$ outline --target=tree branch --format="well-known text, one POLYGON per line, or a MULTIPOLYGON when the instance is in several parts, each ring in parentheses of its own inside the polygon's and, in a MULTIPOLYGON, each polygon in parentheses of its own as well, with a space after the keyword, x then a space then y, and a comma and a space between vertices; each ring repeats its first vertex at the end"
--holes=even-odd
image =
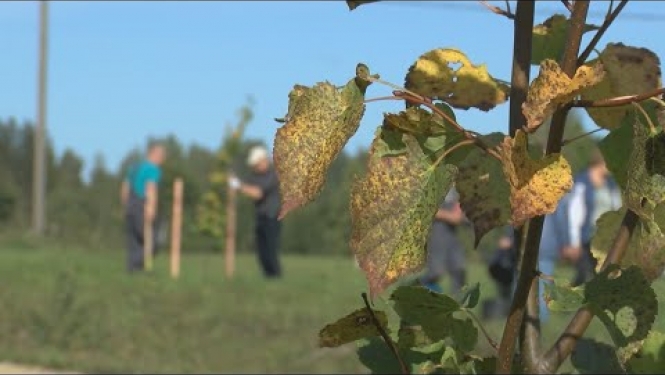
MULTIPOLYGON (((515 349, 515 343, 520 333, 530 293, 534 288, 537 292, 537 285, 533 287, 534 282, 537 282, 537 268, 540 240, 544 219, 543 215, 529 220, 525 250, 522 259, 517 286, 501 342, 496 370, 498 374, 511 374, 511 364, 515 349)), ((566 49, 561 64, 562 71, 572 78, 577 68, 577 55, 578 55, 589 6, 589 1, 577 0, 574 5, 567 36, 566 49)), ((565 121, 570 108, 566 107, 558 110, 553 116, 545 154, 560 152, 565 121)), ((531 327, 525 327, 526 332, 524 343, 530 353, 536 347, 538 327, 528 322, 531 327), (528 337, 530 332, 536 332, 532 337, 528 337)), ((538 319, 537 308, 538 293, 534 293, 531 297, 536 303, 530 303, 536 311, 529 311, 530 320, 538 319)), ((534 358, 527 358, 525 364, 533 366, 534 358)))
POLYGON ((485 328, 479 318, 474 314, 472 310, 467 308, 463 308, 463 310, 470 318, 474 320, 477 326, 478 326, 485 337, 490 346, 496 351, 498 350, 498 346, 495 340, 492 339, 489 333, 485 328))
MULTIPOLYGON (((582 337, 595 315, 587 308, 581 308, 577 312, 568 325, 565 330, 550 349, 543 356, 538 367, 538 372, 543 374, 554 373, 568 357, 574 349, 578 339, 582 337)), ((613 244, 602 266, 601 270, 605 270, 610 264, 619 264, 625 255, 632 234, 639 220, 638 216, 633 212, 628 210, 624 217, 613 244)))
POLYGON ((572 12, 573 11, 573 7, 571 3, 567 0, 561 0, 561 1, 568 11, 572 12))
POLYGON ((374 324, 388 347, 396 358, 400 365, 403 374, 410 374, 409 368, 404 361, 399 352, 395 344, 380 323, 376 317, 373 310, 370 305, 368 299, 367 294, 363 292, 362 295, 363 300, 368 311, 374 324))
POLYGON ((513 60, 509 98, 510 98, 509 109, 510 136, 513 138, 518 130, 526 127, 526 119, 522 112, 522 103, 526 101, 530 79, 532 40, 535 9, 535 3, 531 1, 517 1, 516 18, 514 26, 513 60))
POLYGON ((585 49, 580 55, 577 61, 578 66, 584 64, 591 53, 595 48, 598 43, 604 34, 625 6, 629 0, 622 0, 620 3, 605 20, 592 39, 589 44, 585 49))
POLYGON ((504 16, 512 20, 516 19, 515 18, 515 14, 510 13, 510 10, 509 6, 507 2, 507 9, 502 9, 496 6, 490 4, 486 1, 480 1, 481 4, 492 12, 499 15, 504 16))
POLYGON ((458 131, 464 135, 464 137, 471 141, 480 148, 496 159, 500 159, 498 153, 479 138, 478 133, 472 131, 468 131, 447 114, 434 105, 430 99, 410 92, 394 91, 392 96, 379 97, 365 100, 365 103, 377 101, 390 100, 403 100, 409 103, 421 105, 425 106, 447 121, 458 131))
MULTIPOLYGON (((530 81, 530 65, 531 61, 533 28, 535 12, 535 3, 531 1, 518 1, 517 4, 514 24, 513 47, 513 61, 510 86, 509 131, 510 136, 514 137, 517 131, 526 126, 526 120, 521 107, 526 100, 530 81)), ((511 326, 506 325, 499 347, 496 373, 510 373, 512 366, 517 341, 515 336, 506 333, 511 326)), ((523 227, 514 228, 514 245, 519 253, 523 254, 522 247, 523 227)), ((511 308, 511 315, 521 313, 511 308)))
POLYGON ((665 94, 665 87, 663 87, 649 92, 635 95, 631 95, 611 98, 592 101, 590 100, 577 100, 573 101, 568 105, 571 107, 597 108, 602 107, 616 107, 642 101, 665 94))
POLYGON ((562 147, 568 145, 573 142, 575 141, 591 135, 602 130, 605 130, 602 128, 598 128, 591 131, 582 134, 562 141, 562 147))

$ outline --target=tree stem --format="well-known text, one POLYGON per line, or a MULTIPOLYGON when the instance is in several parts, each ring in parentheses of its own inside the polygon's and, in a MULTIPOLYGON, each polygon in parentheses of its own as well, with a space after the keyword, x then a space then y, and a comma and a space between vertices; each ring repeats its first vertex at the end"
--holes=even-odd
MULTIPOLYGON (((518 1, 514 21, 514 35, 513 60, 510 89, 509 128, 510 137, 515 137, 516 131, 526 126, 526 119, 522 111, 522 104, 526 101, 530 79, 530 67, 531 61, 533 28, 535 12, 535 3, 531 1, 518 1)), ((506 333, 509 328, 507 324, 499 347, 496 373, 510 373, 515 351, 516 339, 509 334, 506 340, 506 333)), ((522 243, 522 227, 514 229, 514 246, 520 251, 522 243)), ((511 314, 515 311, 511 307, 511 314)))
MULTIPOLYGON (((537 270, 539 247, 544 219, 541 215, 530 220, 528 226, 526 244, 520 268, 517 286, 501 342, 498 359, 496 373, 501 374, 511 374, 511 366, 517 340, 524 320, 528 299, 532 299, 530 305, 535 307, 535 312, 531 312, 528 326, 524 328, 523 344, 526 349, 526 354, 537 353, 537 343, 539 339, 537 321, 538 317, 537 310, 538 295, 537 270)), ((574 3, 567 39, 567 47, 560 65, 562 69, 569 77, 573 77, 577 67, 577 58, 590 2, 579 0, 574 3)), ((547 144, 546 154, 560 153, 565 121, 570 108, 565 107, 554 113, 547 144)), ((532 370, 538 362, 536 354, 533 358, 526 358, 526 365, 532 370)), ((520 21, 518 8, 516 22, 520 21)), ((518 1, 518 6, 523 3, 518 1)))
POLYGON ((602 37, 609 27, 613 22, 625 6, 629 0, 622 0, 618 6, 607 16, 605 20, 592 39, 589 44, 585 49, 580 55, 577 61, 578 65, 583 65, 602 37))
POLYGON ((370 304, 366 293, 362 293, 362 298, 374 324, 382 337, 384 341, 397 360, 400 366, 402 374, 410 375, 410 371, 408 366, 401 356, 395 344, 381 324, 377 318, 370 304))

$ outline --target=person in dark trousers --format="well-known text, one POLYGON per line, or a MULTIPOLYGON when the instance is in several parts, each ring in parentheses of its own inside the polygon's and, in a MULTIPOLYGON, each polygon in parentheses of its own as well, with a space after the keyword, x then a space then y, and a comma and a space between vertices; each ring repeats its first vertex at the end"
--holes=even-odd
POLYGON ((258 259, 264 274, 267 278, 279 278, 282 274, 282 270, 279 257, 279 251, 281 224, 277 219, 280 208, 279 184, 276 172, 270 162, 267 150, 263 147, 257 146, 250 150, 247 162, 253 172, 244 181, 240 181, 236 176, 229 176, 229 187, 238 190, 244 195, 254 200, 256 214, 255 235, 258 259))
MULTIPOLYGON (((166 157, 165 147, 157 142, 148 146, 147 157, 131 167, 122 183, 121 190, 121 200, 125 211, 127 242, 127 263, 128 271, 131 272, 143 270, 144 264, 144 228, 146 221, 153 226, 153 237, 157 232, 156 223, 158 195, 158 187, 161 177, 161 167, 166 157)), ((153 241, 153 254, 155 250, 156 237, 153 241)))
POLYGON ((497 292, 496 298, 484 301, 482 309, 483 318, 488 319, 507 316, 510 306, 517 262, 517 252, 514 246, 513 228, 507 226, 499 239, 493 256, 489 263, 488 271, 496 286, 497 292))
POLYGON ((577 272, 571 286, 578 286, 590 280, 595 274, 596 261, 591 254, 591 240, 595 232, 596 220, 607 211, 619 209, 622 204, 621 193, 615 181, 610 175, 600 150, 595 149, 587 168, 575 176, 572 190, 569 194, 566 221, 568 232, 566 237, 567 243, 563 251, 563 257, 575 262, 577 272))
POLYGON ((451 289, 452 294, 458 293, 466 282, 465 257, 464 247, 458 237, 457 228, 466 221, 460 206, 458 193, 453 187, 440 205, 435 215, 429 234, 427 242, 427 269, 419 282, 432 291, 441 293, 442 290, 438 283, 446 271, 451 278, 451 289))

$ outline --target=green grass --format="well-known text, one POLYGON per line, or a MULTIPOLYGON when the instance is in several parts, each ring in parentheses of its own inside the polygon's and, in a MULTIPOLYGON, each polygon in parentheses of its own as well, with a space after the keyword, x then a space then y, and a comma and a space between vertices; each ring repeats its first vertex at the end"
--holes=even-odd
MULTIPOLYGON (((169 279, 167 257, 158 256, 153 274, 128 275, 124 269, 124 254, 86 252, 70 249, 9 247, 0 249, 0 360, 87 372, 138 373, 148 372, 191 373, 354 373, 366 372, 356 357, 353 344, 336 349, 320 349, 316 347, 318 330, 327 323, 363 305, 359 294, 366 288, 364 277, 348 258, 284 257, 285 279, 276 281, 265 281, 260 274, 254 256, 239 255, 236 276, 232 281, 224 279, 223 255, 184 255, 181 277, 176 281, 169 279)), ((469 270, 469 280, 481 282, 482 299, 493 297, 494 291, 483 264, 472 264, 469 270)), ((565 322, 564 317, 554 316, 545 329, 545 343, 550 343, 565 322)), ((503 327, 503 321, 486 322, 488 329, 498 341, 503 327)), ((589 332, 591 336, 606 340, 605 329, 594 323, 589 332)), ((665 283, 659 280, 656 285, 658 296, 665 296, 665 283)), ((661 318, 656 321, 659 329, 665 330, 665 319, 661 318)), ((488 352, 490 347, 483 341, 480 350, 488 352)))

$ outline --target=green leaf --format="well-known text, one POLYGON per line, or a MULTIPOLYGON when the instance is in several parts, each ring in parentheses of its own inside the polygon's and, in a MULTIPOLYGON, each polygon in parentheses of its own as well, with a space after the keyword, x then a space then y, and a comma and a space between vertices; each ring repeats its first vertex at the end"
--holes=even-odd
POLYGON ((414 135, 403 133, 402 138, 407 148, 406 153, 394 156, 378 156, 377 149, 380 145, 375 138, 371 148, 366 175, 353 183, 351 195, 351 233, 350 246, 355 255, 369 282, 370 297, 373 298, 399 279, 418 271, 423 267, 426 259, 425 248, 426 238, 438 206, 450 187, 457 172, 457 168, 447 164, 434 166, 432 159, 422 148, 414 135))
POLYGON ((409 323, 404 320, 400 320, 400 327, 398 333, 398 341, 397 345, 401 348, 405 349, 424 346, 432 344, 432 340, 425 334, 421 326, 415 325, 409 323))
MULTIPOLYGON (((581 99, 588 100, 601 100, 616 97, 641 94, 655 90, 661 87, 661 76, 660 59, 655 53, 645 48, 639 48, 625 45, 621 43, 609 43, 601 53, 597 60, 592 64, 602 63, 605 76, 599 84, 581 93, 581 99)), ((607 129, 613 129, 619 126, 627 113, 636 111, 632 105, 628 104, 623 106, 611 107, 585 108, 588 114, 598 126, 607 129)))
POLYGON ((612 175, 621 189, 625 191, 628 172, 628 162, 633 146, 633 124, 629 121, 623 121, 621 125, 613 130, 599 142, 599 147, 607 166, 612 175))
POLYGON ((506 102, 508 98, 509 87, 495 79, 489 74, 485 65, 474 65, 463 52, 456 49, 439 48, 429 51, 421 56, 410 68, 405 78, 405 88, 421 95, 446 102, 455 108, 466 109, 474 107, 484 111, 488 111, 497 105, 506 102), (459 68, 454 70, 451 65, 461 63, 459 68))
POLYGON ((341 151, 351 136, 355 134, 365 110, 364 97, 366 89, 370 83, 363 78, 369 74, 366 65, 358 64, 355 78, 351 79, 343 88, 339 89, 327 82, 318 83, 312 88, 296 85, 289 96, 289 109, 285 124, 277 130, 274 147, 274 163, 279 180, 282 206, 278 217, 282 218, 289 212, 314 200, 324 186, 327 171, 333 161, 341 151))
MULTIPOLYGON (((319 333, 319 347, 335 347, 364 338, 381 335, 372 318, 367 308, 361 308, 331 324, 326 325, 319 333)), ((388 320, 385 312, 378 310, 374 310, 374 313, 381 326, 388 332, 388 320)))
POLYGON ((449 296, 433 292, 419 286, 401 286, 394 291, 390 298, 394 303, 394 310, 403 320, 415 325, 420 325, 427 337, 433 341, 449 338, 462 350, 469 351, 475 347, 478 337, 478 330, 470 319, 461 319, 453 316, 453 312, 459 312, 462 307, 456 300, 449 296))
MULTIPOLYGON (((531 65, 539 65, 544 59, 551 59, 556 61, 560 61, 566 46, 567 40, 567 34, 570 24, 570 20, 563 15, 559 14, 555 14, 542 23, 537 25, 533 29, 531 65)), ((585 33, 599 28, 593 25, 585 25, 584 32, 585 33)))
POLYGON ((584 305, 585 299, 583 286, 575 287, 574 288, 569 286, 566 281, 557 280, 554 282, 549 282, 545 283, 544 299, 549 310, 555 312, 572 312, 577 310, 584 305))
MULTIPOLYGON (((475 236, 474 247, 477 247, 481 239, 492 229, 508 225, 511 217, 510 196, 510 186, 504 174, 502 164, 478 148, 472 148, 467 157, 459 166, 459 172, 456 183, 456 188, 459 193, 461 206, 467 217, 473 224, 475 236)), ((504 140, 505 135, 501 133, 491 133, 480 138, 492 148, 504 140)))
POLYGON ((655 293, 639 268, 635 266, 631 266, 625 269, 621 269, 613 264, 586 284, 585 291, 585 300, 593 310, 606 327, 616 345, 620 348, 625 347, 634 342, 644 339, 648 334, 655 320, 658 310, 658 303, 655 293))
POLYGON ((464 318, 462 319, 451 316, 447 321, 446 319, 447 326, 442 330, 444 336, 450 337, 457 347, 464 352, 469 352, 475 349, 478 339, 478 330, 470 318, 464 318))
MULTIPOLYGON (((621 265, 625 267, 633 265, 640 267, 646 279, 652 282, 660 277, 665 268, 665 202, 656 206, 654 210, 653 219, 640 219, 634 230, 626 250, 626 254, 622 260, 621 265)), ((612 246, 626 211, 623 207, 619 210, 606 212, 600 216, 596 223, 597 230, 592 240, 592 254, 602 262, 612 246)))
POLYGON ((394 309, 401 318, 413 324, 422 324, 433 319, 445 319, 454 312, 462 310, 459 302, 447 295, 433 292, 428 289, 421 286, 400 286, 391 294, 390 298, 394 303, 394 309))
POLYGON ((654 330, 649 333, 642 346, 639 352, 634 355, 626 364, 627 369, 629 373, 638 374, 653 374, 661 372, 665 369, 665 334, 654 330))
POLYGON ((610 345, 583 337, 578 340, 574 350, 571 355, 571 362, 580 374, 624 374, 623 369, 618 359, 614 348, 610 345))
POLYGON ((453 347, 447 346, 445 349, 443 354, 441 358, 441 367, 445 370, 456 372, 459 372, 459 365, 458 354, 453 347))
MULTIPOLYGON (((402 372, 399 364, 394 355, 383 341, 378 338, 371 338, 360 343, 359 348, 357 352, 360 362, 368 368, 372 374, 397 374, 402 372)), ((441 342, 438 342, 423 348, 406 349, 401 347, 400 354, 404 361, 410 366, 412 374, 430 374, 437 373, 434 364, 438 363, 443 353, 443 346, 441 342)))
MULTIPOLYGON (((649 128, 647 119, 639 112, 629 112, 624 120, 633 126, 633 145, 631 154, 627 162, 630 173, 627 176, 626 186, 624 190, 624 199, 626 207, 630 209, 644 219, 651 219, 656 205, 665 202, 665 176, 656 172, 660 169, 651 167, 665 163, 665 159, 649 159, 649 156, 659 156, 653 151, 653 145, 658 142, 652 139, 658 137, 662 130, 655 133, 649 128), (649 144, 652 148, 647 151, 649 144)), ((645 103, 644 107, 652 123, 657 119, 655 103, 645 103)))
POLYGON ((471 285, 467 285, 462 288, 460 302, 461 305, 466 308, 472 309, 478 304, 480 296, 480 283, 476 282, 476 283, 471 285))

